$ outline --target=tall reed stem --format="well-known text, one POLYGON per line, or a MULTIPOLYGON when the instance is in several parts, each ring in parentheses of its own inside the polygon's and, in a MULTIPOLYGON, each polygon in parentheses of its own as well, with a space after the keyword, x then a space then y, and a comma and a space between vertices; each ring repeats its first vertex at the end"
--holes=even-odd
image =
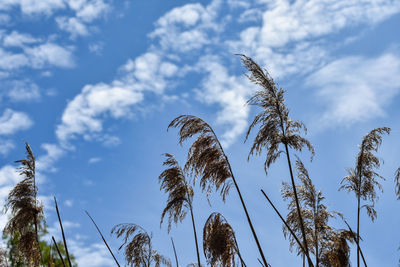
POLYGON ((267 262, 262 249, 256 233, 253 226, 252 222, 248 213, 247 208, 244 201, 238 185, 234 176, 233 173, 230 163, 215 133, 211 127, 209 125, 209 127, 217 142, 223 154, 228 165, 231 176, 235 186, 236 190, 238 193, 241 203, 246 215, 247 220, 254 238, 261 257, 263 262, 263 265, 267 267, 269 266, 267 262))
POLYGON ((69 254, 66 240, 65 236, 61 219, 59 211, 58 206, 56 199, 56 197, 54 197, 54 198, 56 209, 57 214, 60 226, 62 233, 63 243, 64 243, 67 259, 70 267, 72 267, 72 265, 69 254))
POLYGON ((118 267, 120 267, 120 265, 113 253, 111 249, 105 239, 98 226, 97 225, 94 220, 88 212, 89 211, 85 211, 88 216, 91 220, 95 226, 102 239, 106 246, 112 256, 118 267))
POLYGON ((264 196, 267 200, 278 215, 279 217, 285 225, 289 231, 296 241, 301 249, 303 253, 303 262, 304 260, 304 254, 308 259, 308 261, 312 261, 309 257, 308 253, 307 255, 305 249, 303 245, 289 226, 285 220, 281 215, 275 206, 269 198, 264 191, 264 190, 261 189, 261 191, 264 196))
POLYGON ((171 239, 173 249, 176 262, 176 266, 179 267, 178 259, 174 243, 172 236, 171 239))
POLYGON ((55 240, 54 236, 52 236, 52 239, 54 244, 59 256, 63 266, 66 267, 64 260, 61 253, 55 240))

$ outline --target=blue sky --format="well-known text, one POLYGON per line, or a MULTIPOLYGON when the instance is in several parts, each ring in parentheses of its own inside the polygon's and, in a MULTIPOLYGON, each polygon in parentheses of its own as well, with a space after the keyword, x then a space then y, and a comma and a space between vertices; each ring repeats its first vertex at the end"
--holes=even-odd
MULTIPOLYGON (((158 176, 163 170, 161 153, 173 153, 183 166, 187 147, 178 147, 176 130, 165 131, 169 122, 179 114, 193 114, 201 117, 211 124, 224 145, 258 233, 268 261, 274 266, 291 266, 300 264, 301 259, 289 251, 288 241, 283 238, 280 221, 258 191, 263 187, 283 213, 286 206, 280 195, 281 182, 288 179, 287 163, 279 159, 266 178, 263 168, 264 156, 246 159, 251 144, 242 142, 251 118, 260 110, 244 105, 255 88, 243 74, 244 70, 236 53, 242 53, 250 56, 269 71, 279 85, 286 90, 286 101, 293 119, 302 120, 309 129, 308 137, 317 150, 312 163, 307 152, 300 155, 317 187, 323 191, 329 208, 343 213, 351 224, 355 225, 356 202, 354 196, 337 190, 347 168, 353 167, 358 145, 363 135, 375 127, 387 126, 392 128, 392 134, 385 138, 378 156, 386 161, 379 172, 388 179, 383 182, 384 191, 377 204, 378 218, 374 224, 363 214, 361 226, 364 253, 370 266, 397 266, 399 256, 400 234, 396 229, 400 222, 393 180, 395 170, 400 166, 400 36, 400 0, 275 1, 265 0, 156 1, 68 0, 1 0, 0 6, 0 195, 2 205, 9 190, 19 179, 13 161, 24 157, 24 140, 29 142, 38 159, 39 194, 46 208, 46 218, 51 232, 61 238, 56 226, 52 195, 58 198, 71 249, 81 266, 113 266, 113 262, 84 212, 88 210, 103 230, 115 250, 121 243, 108 235, 113 225, 124 222, 137 223, 153 234, 155 247, 162 253, 173 259, 170 236, 174 238, 182 267, 196 260, 189 217, 168 235, 166 224, 160 230, 159 219, 167 197, 159 190, 158 176)), ((224 205, 217 193, 211 196, 211 208, 201 191, 196 190, 194 206, 199 235, 207 216, 214 211, 222 212, 236 231, 238 242, 248 266, 257 266, 258 255, 236 193, 232 191, 224 205)), ((4 214, 0 219, 0 227, 4 226, 7 218, 4 214)), ((337 228, 344 228, 340 221, 331 221, 337 228)), ((122 252, 117 255, 123 261, 122 252)))

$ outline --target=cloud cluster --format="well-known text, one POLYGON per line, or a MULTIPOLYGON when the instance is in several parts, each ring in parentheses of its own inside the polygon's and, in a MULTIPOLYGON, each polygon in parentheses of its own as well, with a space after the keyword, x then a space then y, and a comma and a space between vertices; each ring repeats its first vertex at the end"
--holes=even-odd
POLYGON ((91 85, 86 85, 78 95, 72 100, 68 104, 62 115, 61 124, 57 125, 56 135, 62 144, 67 144, 69 140, 81 136, 86 140, 98 140, 106 142, 110 142, 110 137, 103 133, 103 121, 110 117, 116 119, 132 117, 131 108, 143 101, 145 92, 151 92, 157 94, 162 94, 168 83, 168 78, 176 73, 177 67, 171 62, 164 60, 155 52, 148 52, 133 60, 128 60, 126 64, 120 67, 120 77, 108 84, 102 83, 91 85))
POLYGON ((318 100, 324 104, 325 109, 319 122, 324 127, 339 125, 349 125, 356 122, 363 121, 385 115, 385 107, 389 106, 395 96, 400 93, 400 57, 392 53, 386 53, 376 58, 369 58, 358 56, 348 57, 336 60, 328 64, 311 75, 307 79, 307 86, 318 88, 317 93, 318 100))

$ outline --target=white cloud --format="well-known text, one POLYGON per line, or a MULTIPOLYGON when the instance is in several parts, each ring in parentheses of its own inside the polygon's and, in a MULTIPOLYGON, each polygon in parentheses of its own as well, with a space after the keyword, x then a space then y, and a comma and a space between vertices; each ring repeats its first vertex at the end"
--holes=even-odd
POLYGON ((4 44, 8 46, 20 46, 23 52, 11 52, 0 47, 0 69, 9 70, 15 70, 23 67, 38 68, 46 67, 52 65, 52 66, 68 68, 72 67, 75 65, 72 53, 72 48, 66 48, 52 42, 48 42, 37 44, 41 40, 33 38, 29 35, 13 32, 10 34, 4 36, 4 44))
POLYGON ((0 10, 8 10, 12 8, 17 7, 21 10, 22 13, 29 15, 36 15, 38 14, 51 15, 55 10, 60 9, 65 7, 64 0, 39 0, 41 1, 33 0, 4 0, 0 2, 0 10))
POLYGON ((102 53, 103 47, 104 49, 104 44, 100 42, 98 43, 94 43, 89 45, 88 48, 90 52, 95 54, 97 55, 101 55, 102 53))
POLYGON ((7 84, 7 97, 12 101, 18 102, 21 101, 31 101, 40 99, 41 94, 40 93, 39 87, 32 81, 28 80, 16 80, 7 84))
POLYGON ((65 144, 70 139, 80 135, 87 140, 98 140, 104 142, 105 145, 114 145, 120 143, 117 137, 108 135, 103 133, 103 122, 107 117, 111 117, 115 119, 132 117, 131 108, 141 102, 144 98, 144 90, 158 94, 162 94, 167 85, 167 79, 177 72, 177 68, 174 64, 162 60, 160 56, 156 53, 148 52, 138 57, 134 60, 130 60, 120 68, 120 78, 115 80, 109 84, 101 83, 93 85, 86 85, 78 95, 72 100, 68 104, 62 115, 61 124, 57 126, 56 134, 61 143, 65 144))
POLYGON ((78 19, 74 17, 69 17, 71 18, 65 17, 59 17, 55 19, 60 29, 68 32, 71 33, 71 37, 74 38, 78 36, 85 36, 89 34, 89 30, 88 30, 87 26, 78 19))
POLYGON ((65 200, 64 203, 64 205, 68 207, 72 207, 73 205, 73 200, 65 200))
POLYGON ((2 154, 4 156, 8 154, 9 152, 10 151, 15 148, 15 146, 12 140, 10 140, 0 139, 0 154, 2 154))
POLYGON ((249 107, 245 104, 254 87, 246 79, 242 74, 240 77, 229 75, 227 70, 219 61, 217 57, 207 56, 201 59, 198 66, 201 70, 207 73, 202 82, 202 88, 197 90, 198 99, 208 104, 216 104, 220 106, 221 110, 217 113, 216 122, 218 124, 224 126, 225 130, 221 138, 222 142, 224 146, 229 146, 236 140, 238 136, 244 132, 247 125, 247 121, 249 114, 249 107))
MULTIPOLYGON (((316 0, 299 0, 295 1, 282 0, 278 1, 267 1, 262 17, 262 26, 256 25, 244 29, 240 34, 239 40, 231 40, 227 41, 232 50, 254 57, 262 65, 267 66, 274 76, 282 76, 297 73, 307 73, 319 67, 327 59, 329 46, 323 43, 326 36, 337 33, 347 27, 352 27, 362 24, 372 25, 380 22, 396 13, 400 12, 400 5, 398 1, 373 0, 368 1, 346 0, 339 1, 335 0, 320 1, 316 0)), ((245 9, 242 15, 249 11, 245 9)))
POLYGON ((103 243, 94 243, 89 245, 82 242, 78 240, 68 240, 68 244, 69 248, 72 252, 76 259, 78 266, 93 267, 105 267, 114 266, 115 264, 109 252, 103 243))
POLYGON ((86 1, 86 3, 78 9, 77 8, 76 16, 82 20, 86 22, 91 22, 96 19, 102 16, 108 12, 110 10, 111 6, 104 1, 102 0, 94 0, 90 1, 86 1))
POLYGON ((323 127, 340 124, 349 125, 353 123, 385 115, 385 107, 389 106, 394 97, 400 93, 400 58, 397 54, 387 53, 376 58, 354 57, 347 57, 340 59, 334 61, 314 73, 307 78, 307 85, 317 88, 317 92, 318 102, 323 102, 326 109, 323 114, 320 122, 323 127))
POLYGON ((180 52, 186 52, 198 49, 211 42, 210 30, 214 33, 221 29, 221 25, 215 21, 219 9, 222 1, 218 0, 214 0, 207 7, 203 7, 200 3, 192 4, 187 4, 183 6, 175 8, 168 12, 160 18, 159 18, 155 24, 156 28, 149 36, 153 38, 159 38, 160 46, 165 50, 171 49, 180 52))
MULTIPOLYGON (((10 190, 14 187, 16 183, 20 181, 20 176, 18 172, 17 173, 16 168, 10 165, 4 165, 0 170, 0 207, 4 207, 7 198, 10 190)), ((6 225, 8 218, 8 214, 0 213, 0 229, 4 229, 5 224, 6 225)))
POLYGON ((57 127, 57 137, 63 142, 65 142, 77 135, 84 135, 84 139, 91 139, 95 136, 94 134, 99 133, 103 130, 102 121, 102 116, 109 115, 114 118, 119 118, 129 116, 130 113, 129 108, 143 99, 142 93, 133 90, 127 85, 115 80, 111 85, 102 83, 94 85, 88 85, 83 88, 82 92, 69 102, 62 116, 62 124, 57 127))
POLYGON ((89 164, 97 163, 101 161, 102 159, 98 157, 92 157, 94 158, 90 158, 88 161, 89 164))
POLYGON ((3 45, 7 47, 11 46, 12 47, 22 47, 26 44, 31 44, 36 43, 40 41, 39 39, 35 38, 28 34, 22 34, 18 32, 14 31, 13 30, 10 34, 5 36, 3 41, 3 45))
POLYGON ((30 58, 31 63, 34 68, 41 68, 48 64, 53 66, 69 68, 75 66, 71 50, 60 46, 54 43, 48 42, 35 47, 24 48, 25 52, 30 58))
POLYGON ((10 109, 6 109, 0 117, 0 135, 9 135, 21 130, 25 130, 29 128, 33 125, 33 121, 30 119, 28 115, 22 112, 15 111, 10 109))
POLYGON ((8 52, 4 50, 0 47, 0 68, 6 70, 11 70, 20 68, 28 65, 29 63, 29 59, 25 54, 19 53, 14 53, 8 52))
POLYGON ((56 171, 55 167, 54 166, 56 161, 64 155, 65 151, 59 146, 55 144, 51 144, 45 143, 41 145, 41 148, 45 150, 46 154, 42 155, 37 159, 36 163, 36 167, 38 171, 45 172, 52 172, 56 171))

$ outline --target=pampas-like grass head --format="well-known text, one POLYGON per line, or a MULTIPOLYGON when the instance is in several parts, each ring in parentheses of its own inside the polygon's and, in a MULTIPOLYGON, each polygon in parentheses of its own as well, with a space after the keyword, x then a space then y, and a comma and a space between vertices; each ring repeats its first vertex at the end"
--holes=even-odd
POLYGON ((220 143, 213 130, 206 122, 196 116, 188 115, 181 115, 173 120, 168 127, 180 128, 179 133, 179 143, 182 144, 185 140, 194 136, 198 135, 196 139, 189 148, 185 170, 194 177, 195 182, 196 178, 200 178, 200 185, 203 191, 206 191, 208 196, 214 189, 219 190, 224 202, 231 186, 231 179, 232 175, 228 161, 220 143))
POLYGON ((26 143, 26 148, 27 158, 15 162, 22 164, 19 168, 20 175, 24 178, 10 191, 5 207, 5 210, 11 210, 11 217, 7 223, 3 231, 7 235, 18 238, 17 250, 27 266, 39 266, 41 258, 40 250, 37 233, 37 227, 40 227, 40 223, 44 223, 43 208, 36 198, 37 194, 37 188, 35 182, 35 157, 28 143, 26 143))
POLYGON ((118 250, 120 250, 125 246, 125 258, 128 265, 136 267, 149 266, 154 263, 155 267, 166 266, 171 267, 170 261, 165 257, 161 255, 155 250, 152 247, 152 242, 151 237, 143 228, 136 224, 130 223, 122 223, 124 224, 119 224, 113 227, 111 233, 116 235, 117 239, 118 238, 122 237, 123 243, 118 250))
POLYGON ((244 66, 248 69, 250 73, 246 75, 252 83, 260 86, 261 90, 255 92, 253 96, 248 101, 248 105, 255 105, 261 107, 262 111, 256 115, 247 132, 246 139, 247 140, 252 130, 258 125, 260 125, 259 130, 254 140, 250 151, 249 156, 255 154, 260 155, 265 148, 267 151, 267 157, 264 166, 266 174, 271 164, 274 163, 283 151, 279 148, 282 143, 295 150, 300 151, 305 147, 314 155, 314 148, 308 140, 300 136, 300 133, 303 129, 305 133, 307 130, 304 124, 298 121, 292 120, 289 116, 289 111, 285 105, 284 95, 285 91, 281 88, 277 87, 273 79, 267 71, 263 71, 260 66, 249 57, 241 54, 241 59, 244 66))
POLYGON ((239 250, 237 244, 234 231, 222 214, 215 212, 210 215, 205 224, 203 231, 203 244, 204 254, 209 264, 213 266, 235 267, 235 257, 239 254, 239 250))

